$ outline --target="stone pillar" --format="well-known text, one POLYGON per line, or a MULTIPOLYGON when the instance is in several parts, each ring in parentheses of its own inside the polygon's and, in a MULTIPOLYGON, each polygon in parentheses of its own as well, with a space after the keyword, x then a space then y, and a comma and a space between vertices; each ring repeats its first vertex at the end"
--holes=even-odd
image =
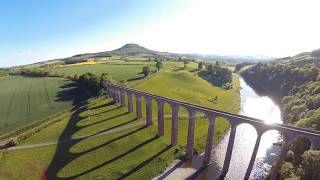
POLYGON ((149 97, 144 98, 146 99, 146 122, 147 120, 146 124, 147 126, 152 124, 152 99, 153 98, 149 97))
POLYGON ((126 103, 125 102, 125 91, 120 91, 121 98, 120 99, 121 107, 124 107, 126 103))
POLYGON ((214 130, 215 120, 215 116, 211 115, 209 115, 208 118, 209 118, 209 122, 207 138, 206 146, 205 150, 204 161, 203 163, 205 167, 206 166, 209 165, 211 157, 212 150, 213 146, 213 140, 214 130))
POLYGON ((115 95, 116 103, 119 103, 119 93, 116 89, 115 91, 115 95))
POLYGON ((275 164, 275 165, 272 166, 270 178, 268 179, 272 180, 276 180, 277 178, 278 172, 281 167, 283 161, 284 161, 290 146, 292 141, 287 141, 285 138, 284 145, 283 143, 281 151, 280 153, 275 164))
POLYGON ((105 90, 106 88, 108 95, 108 97, 112 98, 111 97, 111 91, 109 87, 104 87, 105 90))
POLYGON ((110 99, 111 97, 114 102, 113 90, 111 89, 109 89, 110 95, 110 99))
POLYGON ((164 102, 162 100, 158 100, 158 105, 157 103, 158 111, 158 136, 163 136, 164 134, 164 102))
POLYGON ((231 130, 228 144, 225 158, 223 167, 220 177, 225 177, 229 169, 231 157, 232 157, 232 152, 235 139, 237 124, 233 123, 235 122, 230 122, 231 124, 231 130))
POLYGON ((244 179, 247 180, 250 178, 250 175, 255 161, 258 150, 260 143, 262 135, 262 133, 261 132, 257 130, 257 137, 253 152, 251 156, 251 157, 246 173, 244 179))
POLYGON ((137 94, 136 95, 136 114, 138 119, 142 118, 141 103, 141 96, 137 94))
POLYGON ((177 144, 178 138, 178 119, 179 105, 175 104, 170 106, 172 107, 172 124, 171 141, 171 145, 174 146, 177 144))
POLYGON ((193 155, 193 151, 194 137, 195 121, 196 111, 195 111, 191 109, 188 110, 189 114, 189 121, 188 128, 187 145, 187 158, 191 158, 193 155))
POLYGON ((132 93, 127 93, 128 99, 128 112, 133 112, 133 108, 132 97, 132 93))

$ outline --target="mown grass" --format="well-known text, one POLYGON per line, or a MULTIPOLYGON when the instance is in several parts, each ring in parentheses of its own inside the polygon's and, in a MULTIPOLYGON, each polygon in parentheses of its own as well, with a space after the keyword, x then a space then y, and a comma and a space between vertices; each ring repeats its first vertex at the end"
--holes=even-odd
POLYGON ((69 99, 69 95, 66 93, 73 91, 74 95, 77 93, 73 86, 72 82, 64 79, 56 78, 28 78, 16 76, 11 76, 6 78, 0 79, 0 127, 0 134, 4 134, 17 128, 39 120, 42 120, 49 116, 57 113, 72 107, 73 101, 69 99))

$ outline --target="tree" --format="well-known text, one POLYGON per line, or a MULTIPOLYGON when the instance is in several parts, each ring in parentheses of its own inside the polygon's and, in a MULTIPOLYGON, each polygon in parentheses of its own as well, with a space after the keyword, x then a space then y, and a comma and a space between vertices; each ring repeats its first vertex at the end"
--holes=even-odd
POLYGON ((186 60, 183 61, 184 65, 184 68, 186 68, 188 63, 190 63, 186 60))
POLYGON ((143 66, 142 73, 143 73, 145 77, 149 75, 150 73, 150 67, 148 66, 143 66))
POLYGON ((156 66, 158 72, 163 66, 163 63, 160 61, 158 61, 155 66, 156 66))
POLYGON ((199 62, 198 65, 198 69, 200 69, 198 70, 203 69, 203 62, 199 62))

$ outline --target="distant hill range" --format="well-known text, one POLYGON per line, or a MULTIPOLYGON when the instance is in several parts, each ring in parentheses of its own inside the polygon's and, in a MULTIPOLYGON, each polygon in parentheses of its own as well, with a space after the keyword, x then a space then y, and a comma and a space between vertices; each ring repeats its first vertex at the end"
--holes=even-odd
POLYGON ((233 55, 235 56, 213 55, 188 54, 162 52, 148 49, 137 44, 129 43, 119 48, 114 50, 94 53, 88 53, 75 55, 71 57, 57 59, 36 63, 34 64, 47 64, 63 62, 67 63, 71 63, 74 61, 93 59, 107 57, 105 58, 116 56, 128 57, 129 56, 138 56, 154 58, 163 59, 177 59, 180 57, 184 59, 209 60, 208 61, 212 60, 225 61, 264 61, 273 59, 274 58, 263 56, 239 56, 233 55))
POLYGON ((272 59, 269 57, 265 57, 259 56, 260 57, 250 56, 231 56, 211 55, 189 54, 181 54, 177 53, 161 52, 157 51, 148 49, 137 44, 129 43, 131 44, 126 44, 120 48, 110 51, 101 52, 95 53, 89 53, 76 55, 66 59, 74 60, 75 59, 80 60, 78 59, 93 58, 102 57, 123 56, 135 56, 152 57, 163 58, 178 59, 179 57, 183 58, 192 59, 196 59, 217 60, 268 60, 272 59))

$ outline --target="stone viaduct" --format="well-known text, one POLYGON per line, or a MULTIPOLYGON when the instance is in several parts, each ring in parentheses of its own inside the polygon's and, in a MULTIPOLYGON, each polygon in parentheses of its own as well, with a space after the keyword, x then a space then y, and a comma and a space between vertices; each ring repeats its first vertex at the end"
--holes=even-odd
POLYGON ((133 112, 133 96, 135 96, 136 102, 136 114, 137 118, 142 118, 141 101, 142 96, 146 102, 146 125, 150 125, 153 123, 152 116, 152 100, 157 101, 158 113, 157 121, 158 125, 158 136, 164 136, 164 104, 167 103, 172 107, 172 124, 171 145, 174 146, 177 144, 178 136, 178 117, 179 107, 183 107, 189 112, 189 117, 187 143, 186 147, 187 151, 186 157, 191 158, 193 155, 194 133, 195 126, 196 114, 198 112, 204 113, 208 118, 208 132, 203 164, 205 166, 209 165, 213 146, 213 140, 215 120, 218 117, 222 117, 228 120, 231 126, 231 130, 229 140, 222 170, 220 176, 221 178, 225 177, 228 172, 237 128, 238 125, 245 123, 252 125, 255 129, 257 133, 257 137, 251 157, 244 179, 249 179, 256 157, 262 135, 269 130, 278 130, 283 136, 283 141, 280 153, 272 169, 270 179, 272 180, 276 179, 277 174, 280 167, 285 158, 290 146, 297 137, 308 138, 311 144, 311 149, 316 149, 320 148, 320 132, 291 126, 282 124, 266 124, 261 120, 244 116, 208 108, 203 106, 188 103, 181 101, 159 96, 125 87, 118 85, 108 83, 104 83, 104 87, 107 91, 109 96, 123 107, 127 105, 129 112, 133 112))

